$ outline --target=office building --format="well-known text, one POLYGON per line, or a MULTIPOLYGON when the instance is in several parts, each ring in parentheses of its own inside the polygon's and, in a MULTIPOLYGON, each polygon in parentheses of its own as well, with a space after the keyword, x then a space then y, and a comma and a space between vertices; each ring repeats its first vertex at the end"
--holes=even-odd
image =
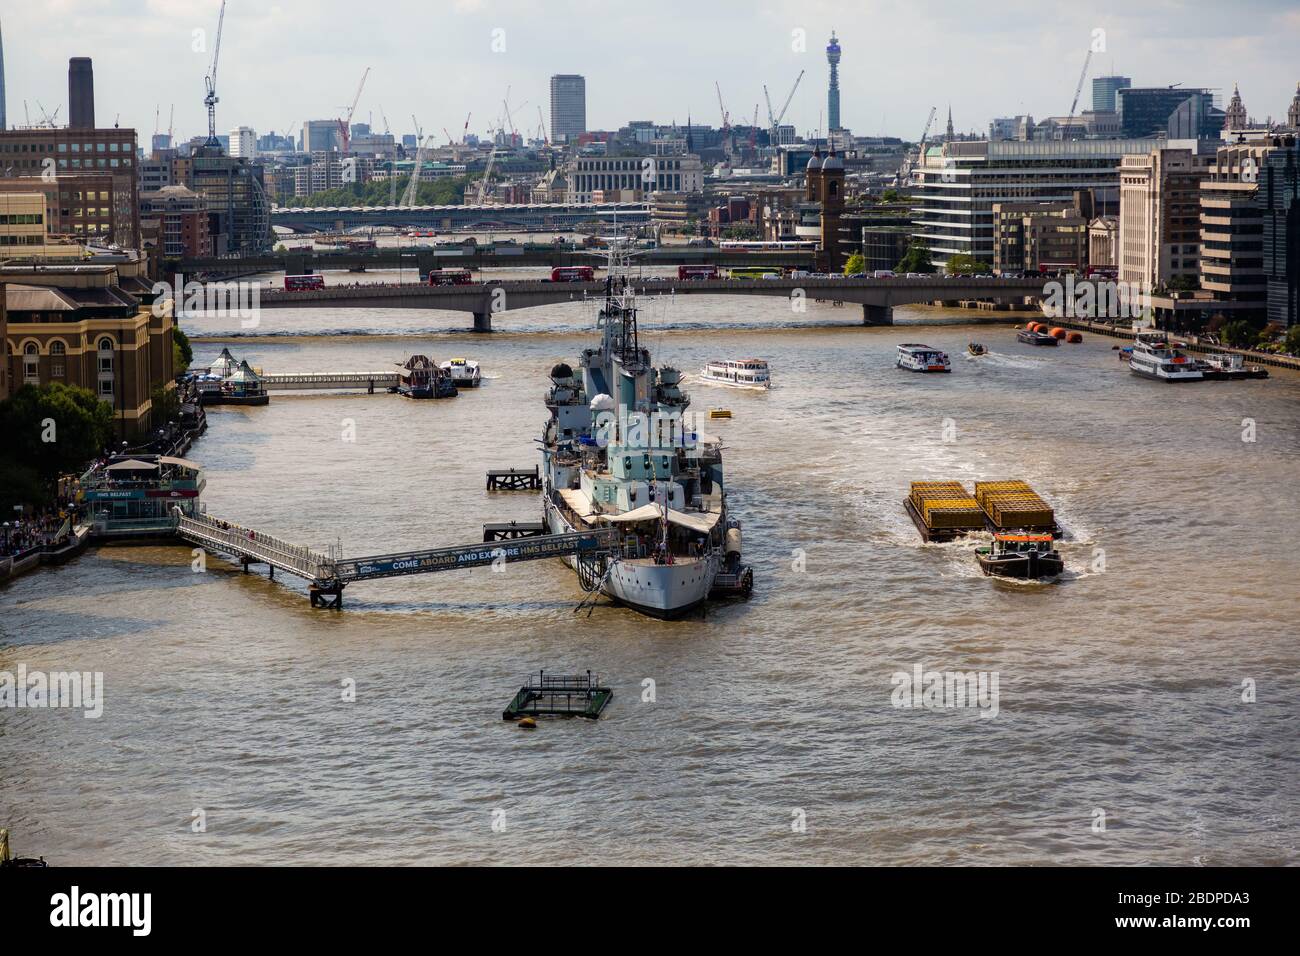
POLYGON ((627 190, 638 190, 646 194, 659 191, 678 193, 698 193, 703 191, 704 173, 700 157, 692 155, 665 156, 649 155, 627 155, 623 156, 580 156, 574 159, 567 173, 569 185, 569 201, 575 203, 593 202, 596 192, 607 196, 627 190))
POLYGON ((555 75, 550 78, 550 95, 551 141, 558 143, 567 143, 573 141, 580 134, 586 131, 585 86, 585 78, 580 75, 555 75))
POLYGON ((76 259, 85 255, 85 248, 78 243, 52 240, 48 229, 47 194, 34 190, 29 192, 0 192, 0 257, 9 262, 25 260, 76 259))
POLYGON ((1220 302, 1234 303, 1243 317, 1262 319, 1266 312, 1267 288, 1264 271, 1263 208, 1257 197, 1261 172, 1270 154, 1277 148, 1272 138, 1220 147, 1207 166, 1205 178, 1200 184, 1201 266, 1200 285, 1220 302))
POLYGON ((995 203, 1034 202, 1073 203, 1077 191, 1091 194, 1094 207, 1090 215, 1106 215, 1118 209, 1120 161, 1124 155, 1145 154, 1160 145, 1156 140, 1081 140, 1077 141, 962 141, 946 143, 939 149, 928 150, 914 173, 913 236, 930 250, 932 261, 940 265, 953 255, 966 254, 991 265, 993 258, 993 207, 995 203))
POLYGON ((1131 88, 1132 84, 1131 78, 1123 76, 1113 75, 1093 78, 1091 82, 1091 107, 1093 111, 1102 112, 1115 112, 1117 108, 1117 90, 1131 88))
POLYGON ((229 135, 230 148, 228 153, 233 157, 241 157, 249 159, 255 159, 257 154, 256 143, 257 139, 255 131, 250 128, 242 126, 232 130, 229 135))
POLYGON ((1224 121, 1224 112, 1213 105, 1213 95, 1210 90, 1172 87, 1144 88, 1127 87, 1116 90, 1117 109, 1121 137, 1132 139, 1165 135, 1170 139, 1215 139, 1219 137, 1224 121))
POLYGON ((1282 327, 1300 325, 1300 137, 1289 135, 1277 138, 1277 147, 1268 153, 1260 169, 1257 197, 1262 217, 1263 262, 1268 321, 1282 327))
POLYGON ((1093 219, 1089 225, 1089 248, 1088 261, 1091 266, 1105 269, 1118 267, 1117 259, 1119 224, 1119 216, 1101 216, 1093 219))
POLYGON ((303 125, 303 140, 301 148, 304 153, 312 153, 324 151, 341 151, 341 138, 337 120, 308 120, 303 125))
POLYGON ((1118 256, 1119 280, 1151 289, 1162 289, 1179 280, 1198 281, 1200 271, 1201 185, 1213 154, 1200 154, 1193 142, 1171 146, 1160 146, 1149 153, 1126 156, 1121 163, 1118 256))
POLYGON ((202 196, 183 186, 171 185, 154 192, 141 193, 141 225, 152 224, 163 256, 170 259, 209 257, 213 252, 207 203, 202 196))
POLYGON ((998 274, 1082 269, 1088 265, 1088 232, 1089 218, 1077 203, 1039 203, 1009 202, 993 204, 993 269, 998 274))
POLYGON ((214 254, 245 253, 261 251, 269 247, 273 237, 270 225, 270 205, 263 181, 263 167, 244 158, 223 155, 217 148, 202 147, 182 166, 178 163, 178 174, 183 169, 184 177, 177 175, 177 181, 202 197, 206 201, 211 223, 210 229, 214 254))

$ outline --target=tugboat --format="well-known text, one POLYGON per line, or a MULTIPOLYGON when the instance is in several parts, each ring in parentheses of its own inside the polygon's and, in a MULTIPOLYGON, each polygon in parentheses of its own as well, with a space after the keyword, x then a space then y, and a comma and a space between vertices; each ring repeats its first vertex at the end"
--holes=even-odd
POLYGON ((951 372, 951 366, 948 354, 924 344, 908 343, 898 345, 897 367, 917 372, 951 372))
POLYGON ((978 357, 986 354, 987 350, 985 346, 979 343, 974 342, 970 342, 967 347, 968 353, 972 356, 978 357))
POLYGON ((399 382, 392 390, 409 398, 422 399, 455 397, 458 393, 456 386, 448 373, 433 363, 431 359, 423 355, 414 355, 398 366, 399 382))
POLYGON ((579 555, 567 559, 590 595, 600 592, 641 613, 662 618, 678 617, 701 604, 712 594, 747 594, 752 587, 752 570, 739 560, 739 523, 727 515, 720 441, 697 433, 685 418, 690 399, 681 389, 681 372, 672 366, 653 367, 649 351, 639 342, 635 294, 630 274, 631 242, 610 239, 604 298, 597 320, 601 342, 582 351, 576 369, 563 361, 553 366, 541 444, 544 522, 548 533, 561 534, 603 527, 618 528, 622 543, 610 554, 594 558, 579 555))
POLYGON ((440 369, 449 374, 452 382, 457 388, 477 388, 481 383, 481 373, 479 365, 476 361, 460 358, 453 358, 440 364, 440 369))
POLYGON ((1065 570, 1063 560, 1054 548, 1052 534, 1007 533, 996 533, 991 547, 976 549, 976 556, 984 575, 1030 580, 1055 578, 1065 570))
POLYGON ((1135 375, 1167 382, 1201 381, 1204 375, 1198 364, 1169 342, 1163 333, 1139 333, 1133 346, 1129 361, 1129 368, 1135 375))

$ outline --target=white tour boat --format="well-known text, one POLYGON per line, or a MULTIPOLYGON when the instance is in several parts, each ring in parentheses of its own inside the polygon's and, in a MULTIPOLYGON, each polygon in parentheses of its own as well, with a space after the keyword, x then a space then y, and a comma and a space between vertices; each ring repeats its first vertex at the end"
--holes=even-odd
POLYGON ((1139 333, 1133 346, 1129 359, 1129 367, 1134 374, 1166 382, 1197 381, 1205 378, 1199 364, 1171 344, 1163 333, 1139 333))
POLYGON ((919 372, 951 372, 951 367, 949 356, 945 352, 922 344, 909 343, 897 345, 897 367, 919 372))
POLYGON ((770 373, 768 363, 763 359, 747 358, 738 360, 716 360, 707 362, 699 374, 701 382, 737 388, 763 390, 771 387, 770 373))

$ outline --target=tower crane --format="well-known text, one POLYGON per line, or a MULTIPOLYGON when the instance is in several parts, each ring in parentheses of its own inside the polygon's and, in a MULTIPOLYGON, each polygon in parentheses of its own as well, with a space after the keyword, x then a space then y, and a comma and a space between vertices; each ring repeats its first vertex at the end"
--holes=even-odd
POLYGON ((730 141, 730 128, 729 115, 724 105, 719 83, 715 80, 715 89, 717 93, 718 102, 721 114, 722 122, 721 132, 722 133, 721 139, 725 154, 730 155, 734 150, 734 145, 730 141))
POLYGON ((1085 80, 1093 51, 1090 45, 1087 52, 1077 85, 1065 128, 1062 129, 1060 138, 1066 139, 1072 126, 1078 103, 1085 80))
POLYGON ((346 117, 337 121, 338 123, 343 154, 349 153, 351 136, 350 129, 353 116, 370 70, 368 66, 364 72, 350 106, 347 110, 346 117))
POLYGON ((929 133, 937 113, 937 107, 932 107, 931 109, 918 145, 916 157, 905 161, 899 175, 900 184, 904 184, 912 175, 916 166, 922 161, 929 133))
POLYGON ((777 143, 777 129, 782 122, 802 78, 806 71, 801 70, 794 83, 781 109, 780 113, 773 115, 770 98, 766 85, 763 86, 764 94, 767 104, 771 135, 771 144, 774 148, 777 143))
POLYGON ((204 100, 208 115, 209 136, 205 145, 212 147, 219 147, 219 142, 216 137, 215 128, 215 105, 219 100, 216 93, 216 79, 222 33, 224 24, 224 14, 226 7, 226 0, 222 0, 220 11, 212 61, 208 73, 205 78, 206 94, 204 100))
POLYGON ((171 106, 169 114, 168 141, 168 145, 170 148, 173 144, 174 122, 174 102, 171 106))
POLYGON ((426 143, 421 128, 413 115, 412 120, 416 130, 417 144, 414 167, 400 205, 409 208, 414 206, 423 162, 426 143))
POLYGON ((539 121, 539 139, 540 137, 548 149, 550 145, 549 137, 546 132, 546 128, 541 106, 539 103, 537 110, 539 121))

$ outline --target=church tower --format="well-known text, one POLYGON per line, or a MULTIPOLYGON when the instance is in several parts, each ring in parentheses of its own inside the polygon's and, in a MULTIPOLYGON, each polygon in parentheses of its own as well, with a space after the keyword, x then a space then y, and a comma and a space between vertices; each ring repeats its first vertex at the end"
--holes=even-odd
POLYGON ((1243 130, 1247 128, 1248 124, 1247 112, 1240 95, 1238 87, 1235 83, 1233 95, 1225 114, 1224 130, 1243 130))
POLYGON ((805 200, 820 204, 820 249, 818 255, 818 270, 822 272, 841 272, 845 263, 841 247, 840 229, 844 207, 845 165, 832 149, 823 160, 818 147, 806 168, 805 200))
POLYGON ((1288 110, 1288 124, 1292 130, 1300 131, 1300 83, 1297 83, 1296 93, 1288 110))

